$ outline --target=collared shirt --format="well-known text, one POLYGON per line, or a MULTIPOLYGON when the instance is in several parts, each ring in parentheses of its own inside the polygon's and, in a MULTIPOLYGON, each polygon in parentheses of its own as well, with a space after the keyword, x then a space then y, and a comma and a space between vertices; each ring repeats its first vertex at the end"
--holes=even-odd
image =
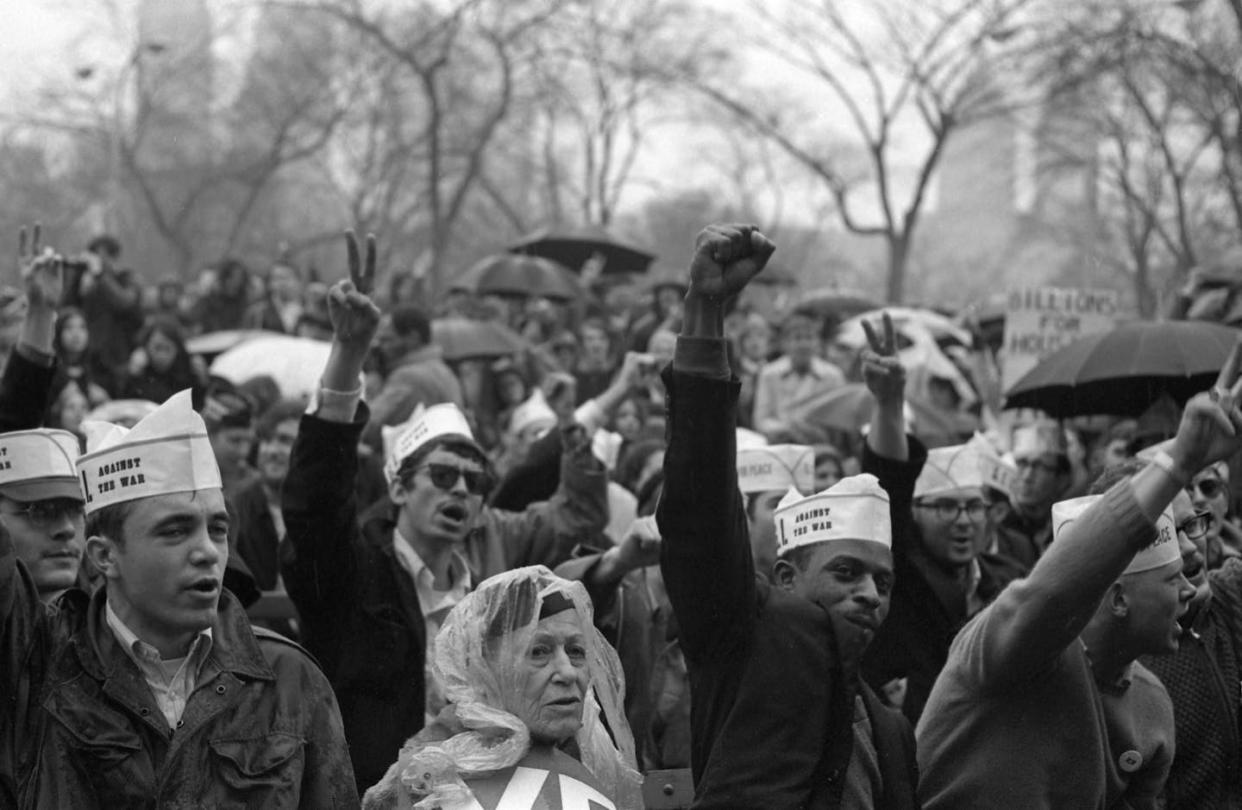
POLYGON ((435 639, 449 611, 465 597, 472 587, 470 572, 465 560, 456 551, 452 552, 449 570, 451 578, 456 571, 455 579, 448 590, 435 589, 434 574, 399 531, 394 530, 393 546, 398 562, 410 575, 413 581, 425 623, 426 635, 425 670, 427 723, 431 722, 446 703, 441 685, 435 677, 432 665, 435 652, 435 639))
POLYGON ((189 697, 195 689, 202 669, 212 648, 212 628, 207 628, 196 635, 186 656, 178 659, 163 659, 157 649, 138 638, 122 621, 108 602, 106 606, 106 620, 118 642, 139 668, 170 728, 175 730, 186 708, 189 697))
POLYGON ((788 356, 783 356, 764 366, 759 372, 756 383, 753 423, 757 430, 765 434, 775 433, 787 427, 791 410, 796 406, 805 404, 813 395, 833 390, 845 384, 845 377, 835 365, 818 357, 812 357, 810 367, 803 373, 795 370, 788 356))

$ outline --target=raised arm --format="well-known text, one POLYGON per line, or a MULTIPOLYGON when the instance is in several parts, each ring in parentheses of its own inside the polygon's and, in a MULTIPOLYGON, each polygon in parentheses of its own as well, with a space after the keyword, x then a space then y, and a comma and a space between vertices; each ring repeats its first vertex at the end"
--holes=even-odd
POLYGON ((19 341, 8 360, 0 385, 0 432, 37 428, 41 426, 49 404, 55 364, 54 337, 56 313, 63 289, 63 259, 49 248, 43 251, 40 241, 40 226, 36 224, 28 242, 26 228, 21 229, 19 240, 19 271, 23 280, 28 306, 19 341))
POLYGON ((1073 523, 1053 543, 1026 580, 1015 583, 998 598, 985 622, 982 663, 985 679, 1019 679, 1039 673, 1080 634, 1112 582, 1120 576, 1136 552, 1155 539, 1154 521, 1199 468, 1236 454, 1242 447, 1242 414, 1237 403, 1242 394, 1239 369, 1242 364, 1242 341, 1234 348, 1214 388, 1193 398, 1186 407, 1170 453, 1117 485, 1073 523))
POLYGON ((656 516, 662 539, 661 566, 669 596, 679 621, 683 649, 689 658, 720 663, 747 637, 754 612, 755 578, 746 522, 736 475, 736 413, 739 384, 730 377, 723 327, 725 301, 738 293, 763 268, 775 247, 753 226, 710 226, 699 235, 691 266, 689 290, 685 302, 683 327, 671 369, 664 373, 668 392, 669 444, 664 461, 665 483, 656 516))
POLYGON ((290 465, 282 493, 282 506, 291 552, 282 561, 282 571, 291 596, 305 620, 322 613, 330 620, 333 607, 353 596, 356 561, 354 544, 358 534, 354 483, 358 472, 357 441, 366 419, 366 407, 359 404, 361 394, 360 373, 379 322, 379 310, 366 294, 374 274, 374 238, 368 237, 366 270, 361 270, 356 241, 351 233, 347 235, 351 280, 339 282, 329 290, 328 305, 335 336, 321 381, 316 410, 303 417, 291 454, 290 465))
POLYGON ((485 517, 502 543, 503 554, 510 567, 541 564, 553 567, 568 558, 578 542, 591 542, 603 532, 608 520, 607 473, 603 465, 591 452, 589 437, 580 426, 573 425, 562 429, 559 485, 550 499, 531 504, 519 513, 487 508, 485 517))

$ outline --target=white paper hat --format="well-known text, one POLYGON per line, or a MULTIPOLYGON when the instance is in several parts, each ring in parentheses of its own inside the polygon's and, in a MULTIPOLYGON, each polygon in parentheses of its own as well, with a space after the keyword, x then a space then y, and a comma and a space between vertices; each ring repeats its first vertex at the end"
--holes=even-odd
POLYGON ((37 429, 0 434, 0 494, 14 500, 26 502, 58 498, 84 499, 75 464, 79 451, 78 441, 74 434, 63 430, 37 429))
POLYGON ((778 490, 784 491, 792 488, 806 494, 814 490, 814 453, 812 448, 804 445, 783 444, 739 450, 737 454, 737 472, 740 491, 745 494, 778 490))
POLYGON ((1065 456, 1068 452, 1064 430, 1057 423, 1041 422, 1020 427, 1013 433, 1012 454, 1015 458, 1024 457, 1032 457, 1048 453, 1065 456))
POLYGON ((103 507, 151 496, 194 491, 221 487, 221 477, 202 417, 192 408, 191 393, 188 389, 175 394, 130 429, 104 422, 84 421, 82 427, 87 437, 87 453, 78 458, 77 465, 86 500, 85 511, 89 514, 103 507))
POLYGON ((759 447, 763 447, 768 445, 768 440, 761 434, 755 431, 739 426, 736 430, 736 447, 738 451, 759 447))
POLYGON ((536 388, 526 400, 515 408, 511 416, 508 429, 509 433, 516 436, 533 427, 537 427, 541 436, 554 426, 558 420, 556 414, 548 404, 543 392, 536 388))
MULTIPOLYGON (((1139 551, 1124 571, 1122 575, 1139 573, 1157 568, 1179 559, 1181 557, 1176 528, 1171 509, 1166 509, 1155 522, 1156 537, 1153 542, 1139 551)), ((1089 508, 1101 499, 1104 495, 1089 495, 1055 503, 1052 508, 1053 541, 1058 540, 1066 528, 1076 520, 1089 508)))
POLYGON ((781 501, 774 514, 777 533, 777 555, 782 556, 797 548, 817 543, 848 539, 872 541, 891 549, 892 539, 889 497, 874 475, 862 474, 845 478, 825 491, 809 496, 803 496, 791 489, 781 501))
POLYGON ((455 403, 441 403, 428 407, 418 406, 406 423, 395 428, 384 428, 382 432, 385 455, 384 474, 389 483, 395 480, 402 462, 420 448, 432 440, 443 436, 459 436, 474 443, 474 438, 468 420, 455 403))
POLYGON ((927 461, 916 482, 914 492, 915 497, 930 496, 961 488, 991 486, 1010 496, 1017 467, 1004 461, 988 441, 976 433, 968 443, 949 447, 936 448, 929 451, 927 461))

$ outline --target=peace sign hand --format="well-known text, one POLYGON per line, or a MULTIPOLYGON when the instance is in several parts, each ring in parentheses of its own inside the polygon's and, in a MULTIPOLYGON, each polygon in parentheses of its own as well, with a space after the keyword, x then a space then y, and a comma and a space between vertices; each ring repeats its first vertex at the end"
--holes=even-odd
POLYGON ((1238 339, 1212 388, 1193 397, 1187 404, 1170 454, 1188 479, 1209 464, 1231 457, 1242 449, 1242 411, 1238 408, 1242 399, 1242 339, 1238 339))
POLYGON ((894 327, 890 315, 884 311, 882 318, 884 337, 880 338, 872 324, 865 320, 862 324, 869 345, 861 350, 860 357, 864 381, 878 404, 899 404, 903 402, 906 371, 897 355, 897 345, 894 327))
POLYGON ((349 267, 349 279, 339 281, 330 288, 327 298, 329 315, 334 331, 334 340, 344 346, 367 351, 378 329, 381 313, 369 296, 374 281, 376 260, 376 247, 374 234, 367 234, 365 265, 360 259, 358 241, 353 231, 349 230, 345 233, 349 267))
POLYGON ((36 222, 32 229, 31 238, 28 243, 26 227, 19 229, 19 243, 18 260, 20 277, 25 287, 29 306, 35 308, 54 309, 60 305, 63 289, 63 259, 50 248, 41 245, 41 224, 36 222))

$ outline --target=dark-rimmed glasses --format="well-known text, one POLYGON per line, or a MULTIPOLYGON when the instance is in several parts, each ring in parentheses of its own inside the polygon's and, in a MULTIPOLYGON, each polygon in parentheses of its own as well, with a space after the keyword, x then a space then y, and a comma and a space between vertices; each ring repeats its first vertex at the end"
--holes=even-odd
POLYGON ((429 463, 414 470, 426 469, 433 485, 444 491, 450 491, 456 484, 459 478, 464 480, 467 491, 476 495, 484 495, 491 489, 491 479, 487 472, 462 468, 454 465, 441 463, 429 463))
POLYGON ((947 498, 916 501, 914 506, 925 509, 933 510, 938 518, 946 522, 956 521, 959 515, 964 511, 970 520, 977 522, 982 520, 988 509, 988 504, 981 499, 977 499, 963 502, 947 498))
POLYGON ((1177 524, 1176 528, 1179 533, 1185 534, 1188 539, 1195 540, 1200 538, 1207 534, 1212 525, 1214 518, 1211 512, 1206 511, 1197 513, 1191 517, 1177 524))

